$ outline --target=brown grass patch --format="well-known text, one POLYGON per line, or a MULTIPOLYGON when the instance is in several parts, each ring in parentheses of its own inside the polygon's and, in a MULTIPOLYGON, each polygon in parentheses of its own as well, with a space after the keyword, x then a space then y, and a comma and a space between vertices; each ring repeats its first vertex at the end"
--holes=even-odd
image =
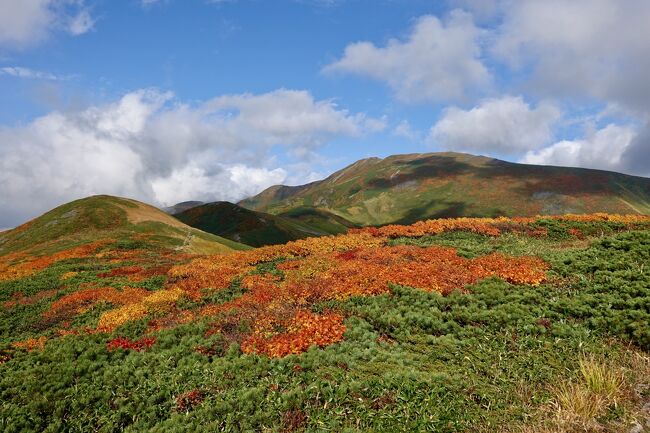
POLYGON ((650 424, 650 356, 632 349, 621 360, 609 361, 587 356, 580 361, 577 378, 551 387, 552 399, 538 410, 531 424, 501 431, 525 433, 625 433, 632 431, 647 431, 650 424))
POLYGON ((130 222, 135 224, 148 221, 160 222, 171 226, 184 229, 189 228, 185 224, 160 210, 152 206, 132 200, 124 199, 131 202, 137 207, 119 206, 126 212, 127 218, 130 222))

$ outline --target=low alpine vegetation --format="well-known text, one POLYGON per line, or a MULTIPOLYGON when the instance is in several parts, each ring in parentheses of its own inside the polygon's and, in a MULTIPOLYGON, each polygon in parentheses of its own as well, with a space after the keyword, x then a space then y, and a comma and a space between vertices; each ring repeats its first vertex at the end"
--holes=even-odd
POLYGON ((640 367, 650 348, 650 275, 650 218, 599 214, 592 216, 435 220, 404 226, 358 229, 344 235, 305 239, 280 245, 207 256, 186 253, 140 237, 77 245, 67 252, 36 259, 28 253, 2 256, 0 289, 0 428, 5 431, 496 431, 515 428, 534 431, 620 431, 645 422, 643 408, 650 398, 647 371, 640 367))

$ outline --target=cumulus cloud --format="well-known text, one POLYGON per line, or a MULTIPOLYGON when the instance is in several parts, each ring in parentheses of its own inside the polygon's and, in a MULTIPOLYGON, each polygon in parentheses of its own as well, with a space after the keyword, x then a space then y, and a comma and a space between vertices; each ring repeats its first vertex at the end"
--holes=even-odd
POLYGON ((453 7, 459 8, 471 12, 475 19, 479 21, 489 21, 500 15, 501 4, 505 0, 448 0, 450 5, 453 7))
POLYGON ((540 151, 527 155, 526 160, 567 165, 602 168, 650 176, 650 127, 647 122, 650 117, 650 87, 646 85, 650 72, 650 26, 650 2, 643 0, 492 0, 500 9, 502 21, 495 32, 492 55, 505 62, 514 71, 523 75, 528 83, 528 89, 540 95, 555 97, 571 102, 594 103, 617 107, 620 113, 625 113, 629 119, 590 130, 583 139, 562 141, 540 151), (646 124, 638 130, 631 124, 646 124))
POLYGON ((610 124, 601 129, 588 131, 584 138, 575 140, 563 140, 540 150, 528 152, 522 159, 524 163, 596 168, 616 171, 620 171, 622 167, 622 157, 636 136, 636 131, 634 127, 610 124))
POLYGON ((369 77, 386 83, 393 89, 398 99, 408 102, 417 102, 449 100, 461 100, 478 88, 484 88, 490 85, 491 81, 490 73, 482 62, 479 41, 483 31, 474 25, 471 15, 459 10, 453 10, 444 22, 434 16, 424 16, 418 19, 409 36, 404 40, 390 39, 385 47, 379 47, 370 42, 359 42, 348 45, 340 59, 324 68, 325 73, 342 72, 351 73, 369 77))
POLYGON ((151 186, 157 199, 163 203, 176 203, 184 200, 189 197, 215 197, 220 200, 237 201, 244 197, 252 195, 271 185, 279 184, 285 181, 287 177, 287 172, 281 168, 270 169, 262 167, 258 168, 237 164, 232 166, 220 167, 216 170, 202 167, 194 162, 179 169, 174 169, 169 176, 153 179, 151 186))
POLYGON ((163 205, 189 199, 214 200, 237 200, 273 184, 282 182, 289 176, 286 171, 275 166, 273 155, 279 147, 287 152, 299 147, 315 150, 326 141, 344 136, 357 136, 369 132, 365 125, 370 119, 362 114, 352 114, 338 107, 331 101, 317 101, 306 91, 281 90, 259 95, 248 94, 219 96, 196 106, 180 103, 169 93, 152 90, 140 90, 125 95, 116 102, 91 107, 79 112, 53 112, 22 126, 0 128, 0 182, 3 186, 0 207, 12 210, 0 215, 0 226, 11 226, 63 202, 93 194, 104 193, 128 196, 163 205))
POLYGON ((512 66, 532 70, 532 88, 538 91, 563 97, 585 96, 622 104, 628 107, 646 112, 650 107, 650 89, 647 85, 647 78, 650 74, 650 28, 647 24, 650 20, 650 3, 646 0, 516 0, 501 1, 503 12, 503 22, 497 31, 494 54, 512 66))
POLYGON ((52 31, 61 30, 66 31, 74 35, 80 35, 92 29, 94 22, 89 10, 85 5, 83 0, 0 0, 0 47, 22 48, 34 45, 46 39, 52 31))
POLYGON ((520 97, 507 96, 502 98, 485 100, 469 111, 454 107, 446 109, 441 118, 432 128, 430 134, 430 139, 448 149, 481 152, 495 152, 509 154, 521 154, 531 149, 535 149, 549 143, 553 136, 553 124, 559 119, 561 114, 559 109, 553 105, 546 103, 541 103, 536 108, 532 108, 520 97))

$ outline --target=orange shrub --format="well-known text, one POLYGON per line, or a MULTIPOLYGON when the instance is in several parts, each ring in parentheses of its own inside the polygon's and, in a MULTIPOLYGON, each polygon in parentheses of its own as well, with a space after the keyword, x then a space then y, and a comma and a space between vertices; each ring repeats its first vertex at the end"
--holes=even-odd
POLYGON ((23 349, 30 352, 36 349, 40 350, 40 351, 44 350, 45 344, 47 340, 46 336, 42 336, 38 338, 30 338, 24 341, 12 343, 13 347, 23 349))
POLYGON ((281 357, 291 354, 298 354, 303 352, 313 345, 323 347, 342 340, 345 329, 342 316, 337 314, 317 315, 308 311, 298 311, 295 315, 285 322, 286 330, 282 332, 275 332, 257 323, 256 331, 242 343, 242 352, 247 353, 265 354, 271 357, 281 357))
POLYGON ((23 253, 14 254, 3 257, 0 266, 0 281, 26 277, 55 263, 67 259, 88 257, 93 254, 100 248, 111 242, 111 240, 103 240, 67 249, 50 255, 37 257, 31 257, 23 253))
MULTIPOLYGON (((345 299, 351 296, 371 296, 389 292, 390 283, 439 292, 445 294, 491 276, 497 276, 515 284, 538 284, 545 279, 547 266, 542 260, 532 257, 508 257, 497 253, 472 260, 458 256, 455 249, 435 246, 426 248, 411 246, 356 247, 342 252, 331 248, 318 249, 308 255, 295 257, 276 266, 284 273, 284 279, 272 274, 244 275, 241 283, 248 291, 238 298, 220 305, 207 305, 200 314, 217 318, 216 330, 234 326, 243 320, 251 322, 252 333, 242 341, 242 350, 247 353, 259 353, 275 357, 303 351, 313 344, 322 346, 341 340, 344 330, 341 316, 334 314, 317 316, 308 311, 317 302, 334 299, 345 299)), ((228 280, 235 274, 228 266, 228 280)), ((217 272, 218 267, 211 267, 212 271, 217 272)))
POLYGON ((173 288, 151 292, 145 291, 146 295, 139 298, 135 297, 120 308, 108 311, 101 316, 98 323, 98 330, 105 332, 110 332, 122 325, 128 322, 141 319, 152 313, 163 313, 169 311, 174 307, 176 302, 184 295, 184 292, 178 288, 173 288))
POLYGON ((143 289, 126 287, 120 290, 110 287, 102 287, 82 290, 63 296, 52 304, 50 308, 44 315, 48 317, 60 316, 64 314, 67 316, 81 313, 89 309, 96 303, 100 301, 105 301, 117 305, 123 305, 136 302, 146 296, 149 292, 143 289))
MULTIPOLYGON (((467 231, 492 236, 497 236, 503 231, 529 233, 528 227, 541 218, 562 221, 589 222, 602 221, 618 222, 628 225, 650 224, 650 216, 640 215, 615 215, 596 213, 597 214, 577 215, 571 214, 555 216, 518 217, 512 218, 503 217, 493 218, 468 218, 440 219, 420 221, 408 226, 398 225, 389 225, 377 228, 373 227, 349 230, 354 234, 367 233, 379 237, 387 237, 391 238, 402 237, 420 237, 426 235, 433 235, 451 231, 467 231)), ((545 230, 539 230, 536 234, 543 234, 545 230)))

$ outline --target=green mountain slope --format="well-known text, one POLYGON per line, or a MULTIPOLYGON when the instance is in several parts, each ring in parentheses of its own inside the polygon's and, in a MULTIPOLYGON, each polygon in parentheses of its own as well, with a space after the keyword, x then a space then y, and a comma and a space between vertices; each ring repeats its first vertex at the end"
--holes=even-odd
POLYGON ((340 233, 345 232, 350 225, 346 220, 323 211, 316 211, 309 209, 304 211, 297 209, 287 214, 279 215, 273 215, 249 210, 229 202, 214 202, 191 208, 174 215, 178 219, 187 225, 239 242, 255 247, 264 245, 279 244, 308 237, 340 233))
POLYGON ((328 211, 358 225, 378 225, 392 223, 410 223, 427 218, 469 216, 526 216, 542 214, 585 213, 601 212, 650 214, 650 179, 597 170, 573 168, 517 164, 484 157, 458 153, 428 153, 390 156, 384 159, 372 158, 361 160, 333 174, 326 179, 301 186, 274 186, 253 197, 238 203, 248 209, 280 214, 307 207, 328 211))
POLYGON ((350 228, 357 227, 357 225, 333 213, 326 210, 310 207, 299 207, 277 214, 283 218, 301 222, 316 230, 320 231, 326 234, 334 234, 345 233, 350 228))
POLYGON ((58 207, 37 218, 9 231, 0 233, 0 256, 28 252, 32 255, 49 254, 68 248, 102 240, 109 240, 129 246, 138 245, 153 247, 169 248, 190 253, 215 253, 248 248, 243 245, 190 227, 154 207, 134 200, 109 196, 101 195, 74 201, 58 207))

